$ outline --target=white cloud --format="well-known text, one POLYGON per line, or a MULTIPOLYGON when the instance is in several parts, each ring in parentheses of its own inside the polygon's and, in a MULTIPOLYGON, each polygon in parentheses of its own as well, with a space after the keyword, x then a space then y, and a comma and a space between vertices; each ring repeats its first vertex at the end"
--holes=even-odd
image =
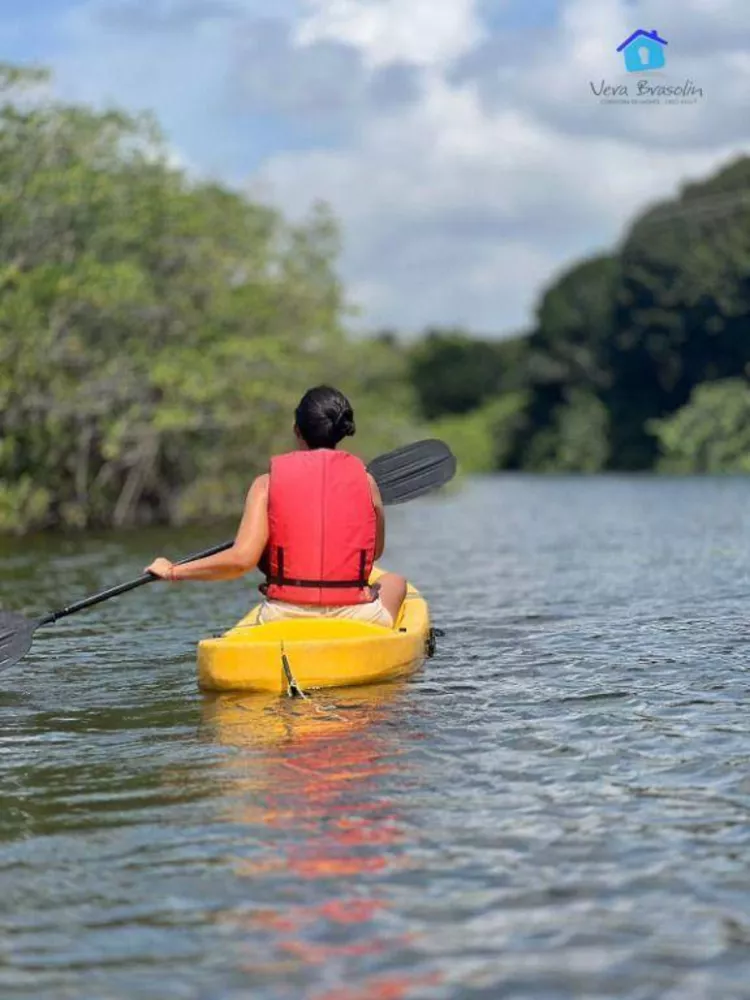
POLYGON ((671 148, 711 147, 745 140, 745 100, 750 88, 750 66, 745 52, 735 51, 735 38, 746 31, 750 40, 750 6, 741 14, 735 1, 736 24, 732 33, 725 28, 718 39, 708 42, 702 13, 681 12, 678 20, 677 0, 656 0, 644 6, 649 21, 641 22, 623 0, 568 0, 557 31, 531 40, 520 64, 507 59, 507 42, 497 36, 465 58, 454 72, 457 81, 475 81, 487 108, 511 107, 522 108, 529 117, 541 118, 563 134, 611 137, 638 142, 645 152, 655 144, 671 148), (614 48, 640 23, 655 25, 669 39, 668 62, 664 82, 681 84, 689 79, 704 91, 704 99, 694 105, 638 107, 600 104, 591 92, 591 84, 632 84, 614 48), (702 45, 696 49, 697 38, 703 36, 702 45))
POLYGON ((641 5, 653 23, 665 25, 664 32, 669 28, 668 38, 671 48, 693 53, 706 53, 715 50, 724 51, 747 48, 750 37, 750 6, 743 0, 651 0, 641 5))
POLYGON ((261 192, 297 216, 320 196, 330 201, 342 221, 345 249, 341 270, 370 323, 412 328, 461 322, 486 332, 512 332, 527 323, 537 289, 576 258, 613 245, 627 220, 647 202, 674 194, 684 179, 701 177, 749 145, 744 102, 750 86, 750 3, 742 0, 561 0, 560 17, 544 31, 487 30, 475 0, 86 0, 67 22, 66 51, 55 67, 67 96, 155 109, 178 156, 202 170, 261 192), (656 28, 669 40, 668 71, 705 87, 705 102, 691 107, 601 107, 589 92, 588 81, 623 75, 614 49, 635 27, 656 28), (271 120, 277 143, 253 155, 263 140, 257 117, 271 120))
POLYGON ((343 41, 360 49, 367 66, 379 66, 396 60, 427 66, 445 63, 469 50, 481 40, 483 34, 473 0, 364 0, 308 0, 310 11, 298 28, 297 37, 303 45, 323 40, 343 41))
POLYGON ((635 207, 671 191, 677 177, 704 173, 717 162, 714 153, 650 153, 616 140, 591 140, 585 144, 506 113, 478 123, 478 103, 467 99, 464 107, 451 94, 443 106, 443 116, 432 118, 420 108, 404 119, 371 131, 357 150, 278 157, 264 171, 264 182, 283 206, 301 213, 311 192, 330 201, 344 222, 347 248, 345 272, 355 293, 365 294, 368 317, 381 325, 400 324, 414 328, 431 323, 469 323, 493 333, 509 332, 526 323, 536 290, 553 269, 593 249, 612 244, 635 207))
POLYGON ((307 125, 317 122, 330 129, 335 123, 340 129, 355 126, 362 117, 402 106, 418 97, 417 68, 409 64, 393 62, 371 70, 366 66, 359 49, 345 42, 326 40, 303 43, 293 37, 289 24, 279 20, 257 20, 247 24, 237 48, 231 69, 232 88, 236 93, 236 106, 266 114, 273 112, 293 120, 304 120, 307 125))
MULTIPOLYGON (((502 66, 495 102, 484 102, 470 74, 457 81, 431 69, 423 75, 423 100, 384 120, 365 122, 356 146, 338 150, 277 156, 265 165, 259 177, 286 208, 299 213, 313 194, 329 200, 343 221, 347 247, 344 272, 355 294, 361 295, 369 318, 382 325, 467 322, 500 333, 525 325, 539 284, 576 257, 613 245, 626 222, 649 201, 674 194, 681 179, 707 174, 744 144, 742 126, 734 115, 725 116, 730 130, 706 144, 701 132, 707 122, 721 118, 713 108, 601 108, 587 93, 587 78, 613 62, 614 47, 632 30, 632 13, 621 0, 569 0, 557 34, 516 65, 517 83, 505 90, 502 66)), ((721 72, 745 73, 735 57, 722 56, 712 78, 718 83, 721 72)), ((732 86, 722 85, 715 96, 724 100, 732 86)), ((358 32, 348 27, 350 41, 358 32)))

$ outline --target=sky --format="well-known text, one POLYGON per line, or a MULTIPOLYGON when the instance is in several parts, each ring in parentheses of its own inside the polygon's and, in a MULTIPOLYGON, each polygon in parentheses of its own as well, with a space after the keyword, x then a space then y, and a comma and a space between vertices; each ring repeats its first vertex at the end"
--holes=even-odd
POLYGON ((507 336, 530 327, 539 293, 576 260, 614 247, 634 215, 655 200, 675 196, 685 181, 703 178, 750 147, 746 105, 750 89, 750 2, 746 0, 24 0, 23 5, 0 0, 0 45, 6 62, 44 64, 53 71, 55 92, 64 99, 155 112, 174 158, 195 176, 215 178, 280 207, 291 219, 303 219, 318 198, 330 203, 342 227, 343 249, 339 269, 363 329, 389 328, 411 335, 428 326, 461 325, 482 336, 507 336), (668 43, 664 83, 691 81, 705 94, 695 105, 602 105, 589 84, 631 84, 616 46, 638 28, 657 31, 668 43))

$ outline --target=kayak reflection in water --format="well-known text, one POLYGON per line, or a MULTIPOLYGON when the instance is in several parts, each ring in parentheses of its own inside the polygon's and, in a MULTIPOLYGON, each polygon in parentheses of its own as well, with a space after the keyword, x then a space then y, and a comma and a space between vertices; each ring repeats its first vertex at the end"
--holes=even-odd
POLYGON ((259 567, 267 579, 260 589, 265 598, 259 610, 258 623, 294 618, 327 617, 355 619, 392 629, 406 594, 407 580, 395 574, 383 574, 373 586, 368 583, 374 562, 383 554, 385 539, 385 515, 377 484, 358 457, 335 449, 343 439, 356 433, 352 406, 342 393, 325 385, 307 390, 295 412, 294 432, 298 450, 271 459, 269 472, 256 478, 247 495, 244 512, 234 543, 227 551, 179 565, 160 556, 146 570, 167 581, 235 579, 259 567))

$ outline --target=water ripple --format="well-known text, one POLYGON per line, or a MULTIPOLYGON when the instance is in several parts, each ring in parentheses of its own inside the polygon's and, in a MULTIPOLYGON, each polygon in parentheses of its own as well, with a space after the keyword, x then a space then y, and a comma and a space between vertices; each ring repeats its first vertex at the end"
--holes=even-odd
MULTIPOLYGON (((194 673, 194 642, 240 617, 252 598, 245 584, 147 588, 43 631, 24 664, 4 673, 0 704, 0 987, 1 997, 184 1000, 410 1000, 414 998, 709 1000, 748 997, 750 926, 750 725, 745 708, 750 688, 746 615, 750 536, 746 528, 750 483, 744 480, 501 478, 476 482, 459 494, 393 510, 388 558, 423 587, 445 635, 436 658, 409 683, 315 696, 311 703, 197 694, 194 673)), ((5 543, 2 605, 37 613, 139 572, 156 551, 189 552, 213 540, 184 533, 5 543)))

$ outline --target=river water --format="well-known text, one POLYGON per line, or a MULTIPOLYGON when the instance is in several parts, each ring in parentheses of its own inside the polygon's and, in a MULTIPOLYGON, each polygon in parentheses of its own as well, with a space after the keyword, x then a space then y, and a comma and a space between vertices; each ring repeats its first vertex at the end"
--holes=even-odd
MULTIPOLYGON (((447 631, 437 657, 411 681, 377 688, 323 693, 304 703, 244 696, 206 697, 195 689, 195 642, 238 619, 252 597, 247 583, 147 587, 41 632, 25 662, 0 676, 0 998, 112 1000, 408 1000, 412 998, 687 999, 750 997, 750 748, 749 733, 750 479, 552 478, 503 477, 473 481, 452 495, 391 509, 387 566, 406 571, 429 598, 436 624, 447 631)), ((182 532, 4 542, 0 551, 0 604, 39 613, 136 574, 156 552, 177 556, 220 540, 224 533, 182 532)))

